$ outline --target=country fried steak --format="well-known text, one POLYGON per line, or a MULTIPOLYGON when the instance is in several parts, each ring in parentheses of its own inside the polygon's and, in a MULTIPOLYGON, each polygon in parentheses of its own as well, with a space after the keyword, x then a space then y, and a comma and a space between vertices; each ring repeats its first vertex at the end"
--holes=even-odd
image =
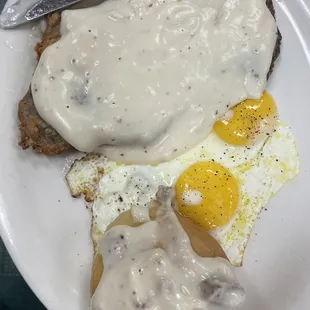
MULTIPOLYGON (((21 136, 19 144, 24 150, 31 146, 36 153, 48 155, 59 154, 73 149, 73 147, 60 136, 57 131, 43 120, 38 113, 34 105, 31 89, 29 90, 23 99, 19 102, 18 113, 20 136, 21 136)), ((36 45, 35 50, 37 54, 38 61, 41 55, 47 47, 58 41, 61 36, 60 32, 61 12, 57 12, 47 17, 47 27, 40 42, 36 45)), ((281 35, 278 29, 278 36, 269 72, 267 77, 269 78, 273 71, 276 60, 280 53, 281 35)), ((275 12, 272 0, 266 0, 266 3, 271 13, 275 18, 275 12)))
MULTIPOLYGON (((26 95, 19 103, 18 111, 19 127, 21 138, 19 144, 23 149, 26 149, 32 147, 36 153, 47 155, 59 154, 74 148, 62 138, 54 128, 49 125, 41 118, 36 109, 33 100, 32 93, 30 88, 26 95)), ((42 41, 37 44, 35 48, 37 55, 37 59, 39 60, 41 55, 46 48, 56 42, 61 37, 60 32, 61 15, 59 11, 47 17, 47 27, 43 35, 42 41)))

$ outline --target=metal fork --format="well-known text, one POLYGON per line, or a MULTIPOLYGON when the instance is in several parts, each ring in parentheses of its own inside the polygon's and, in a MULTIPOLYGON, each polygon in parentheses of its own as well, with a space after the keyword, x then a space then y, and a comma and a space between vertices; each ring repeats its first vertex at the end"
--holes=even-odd
POLYGON ((27 2, 28 0, 18 0, 17 2, 10 6, 6 8, 0 16, 0 27, 5 29, 14 28, 18 26, 35 20, 40 18, 45 15, 58 10, 62 10, 66 8, 75 9, 85 8, 93 6, 98 5, 105 0, 43 0, 39 0, 33 3, 27 2))

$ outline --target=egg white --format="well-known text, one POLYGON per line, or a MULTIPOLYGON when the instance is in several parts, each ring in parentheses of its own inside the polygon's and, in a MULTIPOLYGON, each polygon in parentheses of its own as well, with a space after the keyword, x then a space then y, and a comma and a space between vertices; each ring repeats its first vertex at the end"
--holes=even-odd
POLYGON ((299 173, 299 157, 295 141, 292 133, 289 127, 282 122, 278 122, 275 131, 267 141, 255 158, 251 161, 230 169, 239 182, 241 195, 236 213, 230 223, 224 227, 218 228, 210 233, 220 244, 231 262, 235 266, 240 266, 242 262, 244 251, 257 217, 266 205, 271 197, 288 181, 294 178, 299 173))
MULTIPOLYGON (((154 166, 144 166, 130 165, 131 169, 140 171, 144 169, 146 174, 150 173, 155 182, 158 178, 166 182, 166 185, 171 185, 178 175, 188 167, 196 162, 213 160, 221 164, 227 168, 235 167, 253 159, 263 146, 266 140, 259 141, 253 145, 245 147, 238 147, 227 144, 217 137, 218 136, 212 131, 207 138, 195 147, 178 157, 168 162, 160 164, 153 170, 154 166)), ((97 185, 102 176, 108 174, 117 169, 119 176, 122 176, 122 168, 126 172, 128 166, 111 161, 109 161, 106 157, 95 154, 89 154, 80 160, 76 160, 67 174, 66 178, 72 196, 77 197, 84 193, 88 200, 94 200, 97 185)))
POLYGON ((169 162, 162 163, 156 166, 136 165, 124 165, 109 161, 103 156, 98 156, 93 160, 90 155, 89 160, 77 161, 69 171, 66 178, 71 192, 77 196, 82 193, 86 194, 90 191, 94 199, 93 210, 95 228, 93 238, 99 240, 109 224, 122 212, 129 209, 133 206, 147 207, 149 201, 154 198, 159 185, 173 186, 180 174, 195 162, 214 160, 229 169, 235 176, 240 184, 240 192, 241 196, 236 213, 228 225, 217 229, 211 232, 221 245, 233 265, 238 266, 242 263, 243 253, 258 214, 266 204, 271 196, 287 181, 292 178, 298 173, 299 163, 295 142, 289 127, 282 123, 278 122, 274 133, 267 139, 258 143, 251 147, 236 147, 230 146, 221 141, 213 132, 200 144, 186 153, 169 162), (98 184, 98 176, 101 178, 98 184))

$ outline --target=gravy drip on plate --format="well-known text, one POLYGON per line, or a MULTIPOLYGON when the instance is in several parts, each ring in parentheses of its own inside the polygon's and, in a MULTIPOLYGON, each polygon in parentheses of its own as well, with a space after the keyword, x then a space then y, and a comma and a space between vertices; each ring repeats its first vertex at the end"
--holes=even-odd
POLYGON ((236 279, 231 266, 225 259, 217 258, 203 258, 197 255, 192 248, 188 237, 178 220, 171 206, 172 189, 161 187, 157 195, 157 199, 161 205, 157 212, 156 221, 150 221, 136 228, 128 226, 114 226, 106 233, 100 242, 99 249, 103 257, 104 272, 92 300, 92 310, 146 309, 169 310, 173 309, 184 310, 211 309, 234 309, 242 304, 245 296, 243 291, 236 279))
POLYGON ((62 38, 45 51, 38 65, 32 81, 32 89, 35 105, 40 115, 62 135, 64 139, 81 151, 89 152, 101 145, 101 151, 111 160, 134 163, 154 163, 168 160, 197 144, 208 135, 215 120, 226 113, 230 108, 247 98, 259 98, 266 86, 266 76, 269 69, 276 40, 276 23, 263 0, 183 0, 115 0, 103 2, 99 7, 72 11, 65 11, 62 15, 62 38))

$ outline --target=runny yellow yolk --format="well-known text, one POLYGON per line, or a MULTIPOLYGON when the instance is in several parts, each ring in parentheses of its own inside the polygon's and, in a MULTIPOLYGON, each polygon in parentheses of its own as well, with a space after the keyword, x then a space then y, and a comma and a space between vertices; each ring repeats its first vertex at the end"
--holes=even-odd
POLYGON ((228 223, 234 214, 238 205, 239 195, 239 187, 236 179, 226 168, 214 162, 199 162, 186 169, 178 179, 175 186, 176 196, 176 203, 178 211, 184 216, 188 217, 206 230, 210 230, 228 223), (191 202, 190 197, 195 197, 191 202))
POLYGON ((270 135, 274 128, 277 118, 277 110, 275 102, 271 95, 266 92, 264 92, 262 97, 257 100, 246 100, 233 108, 221 119, 215 122, 213 129, 218 136, 220 138, 227 143, 237 146, 246 146, 252 144, 256 141, 263 139, 267 136, 270 135))

